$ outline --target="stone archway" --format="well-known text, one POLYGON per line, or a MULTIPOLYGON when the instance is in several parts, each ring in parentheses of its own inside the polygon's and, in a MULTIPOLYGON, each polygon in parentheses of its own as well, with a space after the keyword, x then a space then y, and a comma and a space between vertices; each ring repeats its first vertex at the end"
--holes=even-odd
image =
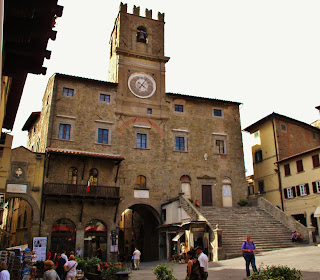
POLYGON ((29 194, 17 193, 8 193, 7 191, 6 196, 6 200, 12 199, 15 198, 19 198, 24 200, 31 206, 33 218, 32 216, 32 225, 30 230, 30 234, 28 237, 28 244, 29 248, 32 248, 33 241, 33 237, 39 236, 40 226, 40 209, 37 203, 32 196, 28 195, 29 194))
POLYGON ((122 212, 119 223, 119 242, 118 242, 120 257, 127 260, 131 258, 134 248, 138 248, 142 252, 141 259, 143 261, 152 261, 159 260, 159 232, 158 228, 161 223, 159 213, 150 205, 140 203, 132 205, 122 212))

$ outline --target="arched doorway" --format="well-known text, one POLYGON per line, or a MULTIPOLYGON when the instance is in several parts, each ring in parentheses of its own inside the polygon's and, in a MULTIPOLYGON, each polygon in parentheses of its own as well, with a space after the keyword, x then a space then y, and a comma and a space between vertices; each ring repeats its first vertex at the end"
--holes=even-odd
POLYGON ((141 251, 141 261, 153 261, 159 259, 159 232, 158 228, 160 224, 160 219, 159 215, 155 209, 148 205, 142 204, 135 204, 124 211, 121 215, 119 223, 119 237, 118 242, 120 257, 121 260, 130 260, 135 247, 141 251))
POLYGON ((61 252, 62 250, 66 250, 68 254, 71 251, 75 251, 76 231, 76 227, 74 223, 70 220, 65 218, 57 220, 52 226, 51 241, 51 248, 52 252, 61 252))
POLYGON ((227 178, 222 181, 222 195, 223 207, 232 207, 232 195, 231 180, 228 178, 227 178))
POLYGON ((84 257, 92 257, 96 256, 99 258, 104 261, 106 260, 107 240, 107 231, 106 227, 102 221, 94 219, 95 220, 92 220, 87 224, 85 228, 84 243, 84 257))
POLYGON ((191 180, 189 176, 188 175, 184 175, 180 178, 181 188, 181 192, 185 194, 184 195, 187 199, 191 199, 191 180))
POLYGON ((13 247, 28 244, 29 247, 32 243, 32 239, 33 213, 33 209, 29 202, 24 199, 17 197, 12 197, 7 200, 4 204, 3 215, 1 227, 2 231, 0 233, 0 247, 3 248, 13 247))

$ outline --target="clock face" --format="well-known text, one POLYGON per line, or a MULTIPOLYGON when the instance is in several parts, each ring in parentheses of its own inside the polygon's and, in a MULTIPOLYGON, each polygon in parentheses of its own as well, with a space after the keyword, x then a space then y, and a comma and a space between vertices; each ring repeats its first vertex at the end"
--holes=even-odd
POLYGON ((152 96, 155 93, 156 89, 156 83, 154 79, 149 75, 144 73, 134 73, 129 77, 128 82, 128 86, 131 92, 136 96, 140 98, 148 98, 152 96))

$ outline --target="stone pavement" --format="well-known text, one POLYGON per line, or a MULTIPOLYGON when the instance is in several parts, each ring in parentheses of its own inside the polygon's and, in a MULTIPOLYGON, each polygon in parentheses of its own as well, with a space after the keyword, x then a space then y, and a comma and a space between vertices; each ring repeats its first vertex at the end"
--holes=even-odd
MULTIPOLYGON (((295 268, 301 270, 303 275, 303 280, 320 280, 320 267, 319 263, 320 259, 320 246, 299 246, 297 247, 289 248, 266 252, 256 255, 256 259, 257 269, 261 264, 266 265, 285 265, 291 268, 295 268)), ((209 263, 209 275, 208 280, 241 280, 246 277, 245 268, 245 263, 243 257, 209 263)), ((156 280, 156 278, 152 271, 155 266, 162 262, 142 262, 140 265, 140 270, 132 272, 130 280, 156 280)), ((174 276, 179 280, 184 280, 186 275, 186 264, 177 264, 167 263, 172 266, 174 276)))

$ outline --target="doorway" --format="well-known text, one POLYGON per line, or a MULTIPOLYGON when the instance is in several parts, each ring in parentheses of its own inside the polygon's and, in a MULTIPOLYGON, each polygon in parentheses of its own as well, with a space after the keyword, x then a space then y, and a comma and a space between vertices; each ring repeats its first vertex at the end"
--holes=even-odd
POLYGON ((210 185, 202 185, 202 205, 205 206, 211 206, 213 205, 212 196, 212 186, 210 185))

